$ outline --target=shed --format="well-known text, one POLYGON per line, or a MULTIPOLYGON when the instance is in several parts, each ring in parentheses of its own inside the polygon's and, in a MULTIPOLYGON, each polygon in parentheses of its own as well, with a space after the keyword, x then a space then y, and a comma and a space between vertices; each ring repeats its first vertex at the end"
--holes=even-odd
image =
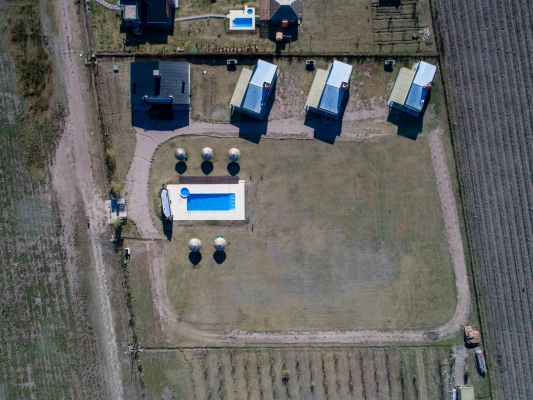
POLYGON ((411 70, 405 68, 401 68, 398 76, 388 101, 388 105, 401 110, 414 116, 418 117, 421 113, 433 84, 433 79, 435 75, 437 67, 423 61, 414 64, 411 70))
POLYGON ((143 34, 143 27, 163 27, 172 26, 173 22, 173 12, 177 5, 177 0, 119 0, 118 5, 122 10, 122 17, 126 27, 133 27, 134 34, 143 34))
POLYGON ((266 112, 266 105, 272 94, 275 86, 277 75, 277 66, 259 59, 252 73, 249 69, 243 68, 230 103, 230 109, 239 111, 243 113, 262 120, 266 112))
POLYGON ((459 387, 459 399, 462 400, 475 400, 474 392, 474 388, 473 387, 469 387, 463 386, 461 387, 459 387))
POLYGON ((354 68, 350 65, 335 60, 328 71, 318 69, 316 73, 306 102, 304 107, 306 111, 314 112, 337 120, 341 114, 341 107, 345 97, 345 93, 349 88, 349 82, 354 68))
POLYGON ((132 62, 130 65, 130 99, 133 109, 145 109, 150 108, 152 104, 165 104, 170 105, 176 110, 190 110, 190 68, 189 63, 185 62, 153 61, 148 62, 132 62))

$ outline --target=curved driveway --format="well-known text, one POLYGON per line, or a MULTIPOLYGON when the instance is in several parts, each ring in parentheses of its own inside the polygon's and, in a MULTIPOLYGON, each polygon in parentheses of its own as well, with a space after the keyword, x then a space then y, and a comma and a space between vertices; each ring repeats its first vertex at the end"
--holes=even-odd
MULTIPOLYGON (((155 307, 165 328, 179 333, 187 337, 213 343, 357 343, 380 342, 418 342, 433 341, 453 337, 467 321, 470 309, 470 296, 464 251, 457 209, 450 176, 440 132, 436 131, 427 136, 441 203, 449 247, 456 279, 457 295, 457 306, 454 314, 448 322, 430 331, 396 331, 392 332, 370 331, 322 332, 253 333, 234 331, 226 335, 220 335, 200 330, 185 322, 177 323, 178 317, 167 299, 164 275, 164 269, 159 262, 152 263, 154 271, 151 271, 155 307)), ((134 158, 127 176, 126 189, 128 196, 128 214, 136 223, 144 239, 161 237, 150 216, 148 186, 151 161, 155 151, 160 144, 178 135, 202 134, 226 136, 238 136, 239 130, 236 126, 226 124, 192 123, 188 127, 173 131, 146 131, 137 128, 137 144, 134 158)), ((284 132, 285 136, 296 135, 313 138, 313 129, 297 121, 286 120, 269 123, 269 132, 284 132)))

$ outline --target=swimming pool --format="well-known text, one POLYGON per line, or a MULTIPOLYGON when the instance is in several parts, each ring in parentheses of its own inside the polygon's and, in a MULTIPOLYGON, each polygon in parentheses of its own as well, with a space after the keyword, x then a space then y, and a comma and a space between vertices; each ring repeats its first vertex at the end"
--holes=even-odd
POLYGON ((253 18, 234 18, 232 22, 234 27, 239 28, 252 28, 253 26, 253 18))
POLYGON ((229 193, 215 193, 207 194, 190 194, 187 198, 187 211, 231 211, 235 210, 235 193, 227 194, 229 193))

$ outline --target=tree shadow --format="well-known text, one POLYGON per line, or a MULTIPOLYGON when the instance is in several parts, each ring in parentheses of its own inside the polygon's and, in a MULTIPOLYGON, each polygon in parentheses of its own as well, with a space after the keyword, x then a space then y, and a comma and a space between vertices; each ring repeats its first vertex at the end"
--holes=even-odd
POLYGON ((152 118, 151 115, 159 115, 147 108, 142 110, 132 110, 132 126, 146 130, 167 131, 171 131, 185 127, 189 125, 189 111, 179 110, 173 110, 171 114, 165 113, 165 119, 152 118))
POLYGON ((213 171, 214 167, 212 162, 210 161, 203 161, 201 165, 201 169, 204 174, 207 175, 208 175, 213 171))
POLYGON ((189 259, 192 265, 196 267, 201 262, 202 258, 202 256, 200 252, 190 252, 189 255, 189 259))
POLYGON ((183 161, 179 161, 175 166, 175 171, 180 175, 184 174, 186 172, 187 168, 187 164, 183 161))
POLYGON ((227 257, 225 251, 215 251, 213 255, 213 258, 216 263, 220 265, 223 264, 227 257))
POLYGON ((228 173, 232 176, 237 176, 240 171, 240 164, 236 162, 230 162, 227 167, 228 173))

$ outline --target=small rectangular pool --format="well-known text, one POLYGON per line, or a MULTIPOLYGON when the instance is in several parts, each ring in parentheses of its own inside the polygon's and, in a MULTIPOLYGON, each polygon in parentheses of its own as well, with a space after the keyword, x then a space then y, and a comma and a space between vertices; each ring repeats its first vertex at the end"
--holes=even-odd
POLYGON ((237 28, 253 28, 253 18, 234 18, 232 21, 233 26, 237 28))
POLYGON ((230 194, 226 193, 214 193, 210 194, 190 194, 187 198, 187 211, 231 211, 235 210, 235 194, 233 193, 230 194))

